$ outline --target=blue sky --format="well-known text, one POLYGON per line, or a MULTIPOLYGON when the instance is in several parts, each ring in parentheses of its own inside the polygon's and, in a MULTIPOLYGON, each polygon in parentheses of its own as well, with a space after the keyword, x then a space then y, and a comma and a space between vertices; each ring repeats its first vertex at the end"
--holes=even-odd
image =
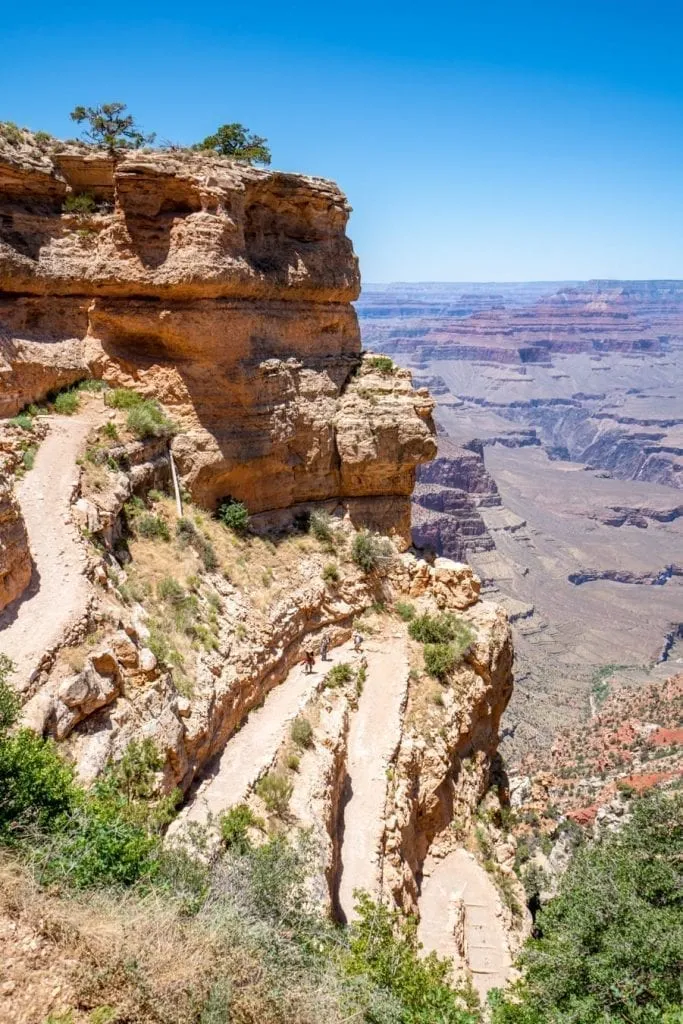
POLYGON ((0 28, 0 117, 59 135, 75 134, 67 115, 74 105, 124 100, 143 126, 163 139, 188 143, 204 137, 222 122, 237 120, 269 138, 276 167, 332 177, 343 187, 354 208, 350 228, 365 280, 549 280, 597 277, 683 277, 683 5, 665 0, 574 0, 572 4, 513 2, 357 2, 203 2, 199 4, 121 0, 114 6, 38 2, 4 11, 0 28))

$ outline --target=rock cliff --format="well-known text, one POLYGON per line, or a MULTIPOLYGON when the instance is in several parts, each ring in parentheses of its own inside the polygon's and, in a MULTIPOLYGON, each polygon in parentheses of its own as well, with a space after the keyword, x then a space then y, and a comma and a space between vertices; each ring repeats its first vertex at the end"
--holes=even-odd
POLYGON ((350 207, 337 186, 321 179, 259 170, 206 154, 135 152, 114 163, 101 153, 67 144, 40 149, 27 132, 19 146, 0 141, 0 299, 0 413, 10 415, 53 390, 85 376, 101 377, 114 385, 131 386, 164 402, 180 429, 172 445, 183 481, 196 500, 209 508, 226 495, 246 501, 252 513, 269 513, 303 503, 341 498, 360 517, 408 543, 409 498, 417 464, 434 456, 432 402, 426 392, 413 393, 408 373, 381 373, 361 360, 360 334, 352 302, 359 290, 358 265, 345 229, 350 207), (89 195, 92 211, 70 214, 69 196, 89 195))
POLYGON ((0 610, 17 598, 28 585, 31 575, 31 562, 25 526, 10 487, 4 482, 0 482, 0 610))

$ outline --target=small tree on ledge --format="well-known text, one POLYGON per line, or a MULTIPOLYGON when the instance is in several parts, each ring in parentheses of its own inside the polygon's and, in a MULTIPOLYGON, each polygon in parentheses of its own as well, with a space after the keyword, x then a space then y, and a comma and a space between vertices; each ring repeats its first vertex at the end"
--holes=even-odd
POLYGON ((271 153, 265 138, 250 133, 244 125, 237 123, 223 125, 217 129, 216 133, 207 137, 192 148, 196 150, 212 150, 221 155, 249 163, 269 165, 271 161, 271 153))
POLYGON ((127 105, 122 103, 110 103, 95 107, 78 106, 70 113, 70 118, 77 123, 87 122, 88 126, 83 133, 86 139, 96 146, 105 148, 111 157, 115 158, 119 150, 138 149, 153 142, 155 138, 155 134, 146 134, 142 132, 132 116, 124 113, 127 109, 127 105))

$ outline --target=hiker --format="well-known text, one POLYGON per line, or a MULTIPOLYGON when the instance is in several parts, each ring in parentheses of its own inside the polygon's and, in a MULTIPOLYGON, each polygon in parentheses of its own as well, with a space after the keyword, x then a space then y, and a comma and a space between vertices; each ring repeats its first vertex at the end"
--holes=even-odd
POLYGON ((367 671, 368 665, 368 661, 366 655, 362 653, 362 657, 360 658, 359 665, 360 669, 367 671))
POLYGON ((330 638, 329 631, 326 630, 322 635, 320 643, 320 656, 322 661, 328 661, 328 653, 330 645, 330 638))
POLYGON ((314 655, 311 649, 305 649, 303 663, 304 661, 304 668, 305 674, 310 674, 313 672, 314 660, 314 655))
POLYGON ((354 649, 356 653, 360 652, 363 644, 364 638, 360 631, 356 630, 353 635, 353 639, 354 649))

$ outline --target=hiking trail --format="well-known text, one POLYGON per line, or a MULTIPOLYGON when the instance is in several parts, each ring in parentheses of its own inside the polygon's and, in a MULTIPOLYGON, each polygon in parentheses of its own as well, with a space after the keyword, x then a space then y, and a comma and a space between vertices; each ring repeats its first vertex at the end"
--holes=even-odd
POLYGON ((338 895, 338 907, 347 922, 354 918, 354 889, 360 889, 376 894, 381 878, 381 843, 384 830, 389 765, 400 740, 402 723, 402 709, 406 700, 409 668, 404 634, 396 632, 380 637, 371 637, 365 641, 364 648, 368 663, 367 678, 349 729, 347 766, 348 796, 343 812, 343 827, 338 895))
POLYGON ((203 780, 170 826, 167 834, 170 838, 183 832, 191 822, 204 826, 211 816, 216 817, 247 798, 249 791, 263 773, 268 770, 293 720, 305 706, 321 685, 324 677, 332 666, 350 657, 352 645, 347 643, 329 651, 326 663, 316 658, 314 673, 306 674, 301 663, 292 668, 283 682, 271 689, 260 706, 250 712, 239 729, 231 736, 222 752, 203 776, 203 780))
POLYGON ((18 484, 15 491, 27 530, 33 565, 32 578, 26 591, 0 614, 0 652, 6 654, 16 666, 10 681, 16 690, 26 692, 44 655, 56 646, 82 616, 88 604, 90 585, 83 573, 86 557, 78 531, 72 520, 70 506, 79 481, 79 468, 76 461, 96 417, 85 410, 81 415, 71 417, 49 416, 50 430, 38 449, 33 467, 18 484))
POLYGON ((427 858, 419 901, 420 917, 418 935, 426 953, 434 951, 440 956, 463 963, 454 936, 454 903, 460 899, 464 904, 465 944, 465 960, 471 971, 474 986, 483 1001, 491 988, 505 986, 511 969, 511 959, 503 923, 500 896, 491 878, 470 852, 459 848, 440 860, 427 858))

